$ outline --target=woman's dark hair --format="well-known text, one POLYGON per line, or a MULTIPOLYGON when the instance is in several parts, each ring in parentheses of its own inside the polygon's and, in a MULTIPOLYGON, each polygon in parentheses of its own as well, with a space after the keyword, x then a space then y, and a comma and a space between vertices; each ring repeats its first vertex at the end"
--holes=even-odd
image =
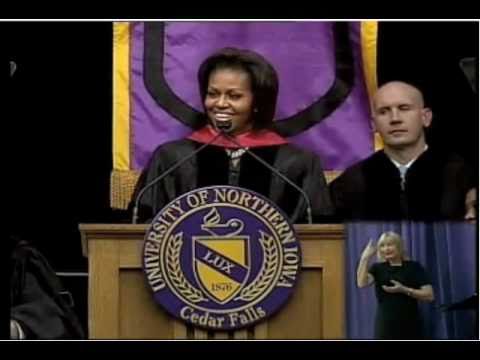
POLYGON ((278 93, 278 77, 276 72, 272 65, 264 58, 260 55, 252 51, 243 49, 238 49, 229 47, 221 49, 208 57, 200 66, 198 72, 198 78, 202 103, 205 99, 207 92, 210 75, 215 71, 219 69, 236 69, 244 71, 249 74, 253 96, 253 109, 257 109, 252 114, 253 127, 257 129, 267 128, 272 124, 275 112, 276 104, 278 93))

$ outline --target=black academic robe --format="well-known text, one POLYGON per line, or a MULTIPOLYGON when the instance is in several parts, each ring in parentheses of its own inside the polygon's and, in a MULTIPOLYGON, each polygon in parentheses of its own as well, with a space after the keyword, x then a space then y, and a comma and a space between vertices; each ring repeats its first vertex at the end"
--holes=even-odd
MULTIPOLYGON (((229 165, 230 161, 224 148, 216 146, 208 146, 145 193, 140 202, 139 213, 139 219, 143 222, 149 222, 164 206, 177 197, 189 191, 202 187, 216 185, 228 185, 237 186, 255 191, 269 198, 283 210, 293 223, 306 222, 306 209, 305 202, 299 192, 279 177, 272 174, 270 170, 246 153, 240 158, 240 164, 238 176, 232 173, 229 165)), ((313 219, 317 222, 327 221, 333 214, 333 210, 322 168, 318 157, 312 153, 300 149, 288 144, 274 146, 256 147, 250 150, 274 167, 305 191, 311 202, 313 219)), ((155 150, 148 165, 143 172, 139 180, 133 199, 146 184, 161 174, 171 166, 190 154, 202 144, 188 139, 184 139, 164 144, 155 150)))
POLYGON ((465 196, 468 190, 474 187, 475 182, 472 174, 462 158, 456 155, 443 153, 429 148, 416 159, 407 172, 403 189, 399 170, 383 151, 378 151, 368 158, 352 166, 330 184, 331 197, 335 207, 337 220, 402 220, 406 219, 421 221, 452 220, 462 220, 465 213, 465 196))
POLYGON ((63 289, 55 273, 41 253, 27 242, 16 238, 11 238, 11 281, 10 292, 11 318, 17 321, 28 339, 81 339, 85 337, 84 332, 77 317, 70 306, 61 294, 63 289))

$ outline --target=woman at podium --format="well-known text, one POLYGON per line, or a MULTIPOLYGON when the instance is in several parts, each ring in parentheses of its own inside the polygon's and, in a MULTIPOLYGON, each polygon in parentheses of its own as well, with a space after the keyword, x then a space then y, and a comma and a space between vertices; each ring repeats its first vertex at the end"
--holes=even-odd
POLYGON ((307 209, 305 195, 311 203, 311 213, 315 222, 325 221, 333 212, 320 159, 314 154, 289 144, 287 140, 270 129, 273 123, 279 86, 276 70, 264 57, 252 51, 233 48, 224 48, 208 57, 200 66, 198 72, 199 89, 204 108, 202 126, 186 138, 160 145, 154 152, 139 180, 133 199, 137 199, 140 191, 145 188, 139 202, 139 221, 149 222, 162 207, 180 195, 196 188, 214 185, 231 185, 253 190, 269 198, 282 208, 293 223, 307 222, 307 209), (170 174, 146 190, 148 184, 187 158, 189 159, 170 174), (296 188, 274 173, 272 167, 281 173, 299 188, 296 188), (256 159, 252 153, 261 159, 256 159))
POLYGON ((434 298, 433 290, 425 270, 419 262, 407 260, 403 247, 402 238, 394 232, 385 232, 380 237, 376 246, 371 239, 363 251, 357 270, 357 286, 361 288, 374 284, 378 304, 375 322, 375 339, 420 339, 424 338, 422 322, 418 306, 418 301, 432 302, 434 298), (379 261, 369 267, 369 262, 376 253, 379 261))

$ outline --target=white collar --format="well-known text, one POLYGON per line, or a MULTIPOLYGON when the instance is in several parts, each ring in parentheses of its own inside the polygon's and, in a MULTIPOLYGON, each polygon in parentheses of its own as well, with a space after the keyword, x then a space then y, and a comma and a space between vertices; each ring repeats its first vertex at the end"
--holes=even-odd
POLYGON ((422 152, 416 157, 412 159, 407 163, 406 164, 402 164, 398 162, 389 156, 387 154, 387 156, 392 162, 399 170, 402 168, 408 170, 411 166, 418 158, 420 155, 428 149, 428 145, 426 144, 422 152))
POLYGON ((230 160, 236 160, 240 158, 246 151, 249 148, 247 147, 248 148, 230 149, 226 148, 227 155, 232 159, 230 160))

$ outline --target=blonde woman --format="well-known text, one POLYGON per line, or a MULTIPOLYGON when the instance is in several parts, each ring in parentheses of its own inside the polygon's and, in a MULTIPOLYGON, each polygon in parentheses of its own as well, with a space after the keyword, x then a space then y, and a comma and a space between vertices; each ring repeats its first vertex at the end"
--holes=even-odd
POLYGON ((403 242, 400 236, 393 232, 385 232, 380 237, 376 246, 371 239, 363 250, 357 270, 357 286, 361 288, 375 283, 375 288, 378 305, 375 323, 375 338, 380 339, 423 339, 423 327, 418 306, 418 301, 430 302, 434 300, 434 293, 425 271, 421 264, 415 261, 408 260, 403 248, 403 242), (369 266, 369 262, 376 253, 379 261, 369 266))

